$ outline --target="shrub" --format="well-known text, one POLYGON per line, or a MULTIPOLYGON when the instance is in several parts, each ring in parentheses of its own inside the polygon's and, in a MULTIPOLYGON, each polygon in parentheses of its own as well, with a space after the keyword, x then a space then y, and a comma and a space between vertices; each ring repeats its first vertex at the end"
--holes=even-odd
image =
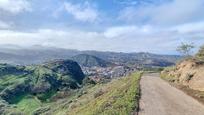
POLYGON ((204 61, 204 44, 200 49, 196 55, 196 59, 197 58, 200 60, 204 61))

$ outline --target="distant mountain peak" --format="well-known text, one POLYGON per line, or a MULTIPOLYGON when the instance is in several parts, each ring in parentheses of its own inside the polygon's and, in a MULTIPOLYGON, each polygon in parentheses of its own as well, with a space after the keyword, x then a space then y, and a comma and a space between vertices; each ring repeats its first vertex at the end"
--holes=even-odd
POLYGON ((89 67, 97 66, 100 67, 106 67, 111 64, 111 63, 95 56, 86 54, 78 54, 80 55, 73 56, 72 59, 77 62, 82 66, 89 67))

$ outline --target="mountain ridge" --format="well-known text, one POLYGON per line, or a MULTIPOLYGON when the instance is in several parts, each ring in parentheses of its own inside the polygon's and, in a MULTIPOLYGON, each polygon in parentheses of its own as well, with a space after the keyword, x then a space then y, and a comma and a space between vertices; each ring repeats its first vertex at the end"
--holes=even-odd
POLYGON ((80 55, 73 56, 71 59, 77 62, 82 66, 87 67, 95 67, 93 66, 100 67, 106 67, 111 66, 111 63, 95 56, 86 54, 78 54, 80 55))
POLYGON ((109 52, 93 51, 83 51, 67 49, 57 48, 49 47, 29 48, 25 49, 21 48, 16 49, 8 48, 4 48, 0 47, 0 63, 6 63, 18 65, 26 65, 39 64, 48 61, 58 59, 70 59, 74 56, 81 54, 85 54, 94 56, 110 62, 122 63, 123 64, 128 62, 133 63, 139 63, 139 64, 143 61, 150 59, 154 61, 155 59, 160 60, 167 62, 174 63, 182 57, 177 55, 163 55, 148 53, 143 52, 135 53, 109 52))

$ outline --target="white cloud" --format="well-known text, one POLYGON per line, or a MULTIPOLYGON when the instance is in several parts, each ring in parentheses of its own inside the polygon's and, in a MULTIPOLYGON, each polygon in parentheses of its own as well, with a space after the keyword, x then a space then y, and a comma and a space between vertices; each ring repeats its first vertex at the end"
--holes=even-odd
MULTIPOLYGON (((129 5, 121 11, 119 18, 128 22, 128 24, 114 19, 115 15, 112 14, 116 12, 114 8, 112 12, 106 14, 105 12, 110 10, 103 9, 99 10, 88 2, 79 3, 63 2, 58 3, 62 5, 53 15, 57 16, 60 14, 65 13, 77 20, 83 22, 89 26, 86 31, 80 30, 83 28, 79 22, 71 23, 66 23, 67 15, 61 15, 63 26, 57 26, 59 20, 50 20, 45 17, 47 22, 42 24, 45 20, 37 20, 41 18, 42 14, 39 13, 38 19, 34 21, 31 17, 36 16, 35 14, 24 15, 23 20, 20 15, 14 15, 22 12, 30 10, 30 2, 27 0, 0 0, 0 44, 10 44, 24 46, 38 45, 59 47, 63 48, 85 50, 115 51, 133 52, 145 51, 159 53, 175 53, 176 46, 183 42, 193 42, 197 45, 204 43, 204 12, 202 12, 204 3, 204 0, 172 0, 172 1, 154 5, 150 4, 142 5, 142 7, 134 1, 130 3, 128 2, 122 2, 122 7, 129 5), (63 28, 61 29, 41 29, 34 30, 35 28, 41 28, 39 27, 50 28, 63 28), (104 20, 103 23, 98 23, 93 26, 92 24, 100 19, 104 20), (105 18, 99 18, 103 15, 98 13, 104 13, 108 18, 112 18, 112 20, 105 18), (35 31, 32 32, 25 32, 24 28, 29 30, 28 25, 30 29, 35 31), (69 25, 76 29, 67 29, 67 25, 69 25), (23 27, 22 32, 17 29, 21 27, 21 24, 23 27), (88 31, 96 28, 100 31, 88 31), (17 24, 13 28, 12 28, 13 24, 17 24), (11 14, 14 18, 9 17, 11 14), (16 29, 17 30, 8 30, 10 29, 16 29), (37 25, 30 24, 32 23, 37 25)), ((51 9, 45 12, 53 12, 53 8, 57 7, 56 4, 52 5, 48 4, 47 6, 51 9)), ((40 8, 45 4, 38 6, 34 2, 33 8, 40 8)))
POLYGON ((157 27, 152 25, 144 26, 134 26, 136 25, 128 26, 124 26, 112 27, 106 30, 104 33, 105 37, 111 39, 118 39, 116 40, 123 42, 119 44, 122 46, 120 47, 122 47, 128 51, 128 49, 130 50, 134 49, 136 52, 136 50, 141 51, 147 51, 159 53, 164 53, 175 52, 176 47, 182 42, 190 42, 188 43, 194 42, 197 47, 198 47, 204 43, 204 23, 202 22, 198 22, 196 23, 189 23, 175 26, 168 28, 170 27, 157 27))
POLYGON ((178 33, 184 33, 182 34, 189 33, 200 33, 200 32, 204 33, 204 21, 200 22, 188 23, 186 24, 178 25, 170 29, 180 32, 178 33))
POLYGON ((85 4, 74 4, 67 2, 65 2, 64 5, 65 10, 70 14, 74 16, 74 18, 80 21, 87 22, 93 22, 97 20, 99 15, 97 10, 92 7, 91 6, 88 2, 85 2, 85 4))
POLYGON ((162 3, 164 4, 154 5, 148 5, 140 7, 127 7, 123 9, 120 13, 118 18, 122 20, 127 20, 127 22, 139 22, 139 23, 143 22, 147 22, 153 24, 162 24, 166 25, 171 24, 178 24, 190 22, 192 21, 204 19, 204 12, 202 12, 204 5, 204 1, 202 0, 187 0, 189 1, 183 0, 173 0, 173 1, 162 3))
POLYGON ((40 30, 33 32, 23 32, 7 30, 0 30, 0 44, 10 44, 24 46, 38 45, 49 46, 59 47, 63 48, 76 49, 82 50, 87 49, 92 49, 90 50, 98 49, 102 50, 101 44, 99 43, 104 43, 107 41, 103 42, 102 42, 104 37, 103 36, 102 34, 95 32, 87 32, 76 30, 71 30, 73 29, 67 30, 62 30, 44 29, 40 29, 40 30))
POLYGON ((40 29, 34 32, 23 32, 7 30, 0 30, 0 44, 10 44, 23 46, 40 45, 47 46, 51 46, 70 49, 87 50, 111 51, 135 52, 141 52, 141 51, 145 52, 164 53, 168 54, 169 53, 175 53, 176 46, 177 46, 182 42, 194 42, 198 46, 204 43, 204 33, 199 33, 199 31, 203 31, 203 29, 193 24, 187 24, 183 25, 179 25, 175 27, 169 28, 161 28, 150 25, 142 26, 128 25, 130 26, 120 26, 112 27, 108 28, 101 32, 90 31, 86 31, 70 29, 61 30, 49 29, 40 29), (194 28, 193 30, 188 30, 182 29, 184 26, 194 28))
POLYGON ((1 10, 4 11, 8 12, 12 14, 16 14, 20 13, 24 11, 30 11, 31 9, 30 5, 28 1, 29 0, 0 0, 0 12, 1 10))
POLYGON ((12 24, 10 23, 4 22, 0 20, 0 29, 6 29, 11 28, 12 24))
POLYGON ((112 38, 122 36, 129 34, 132 34, 130 35, 135 34, 139 35, 144 34, 148 34, 152 32, 153 32, 153 30, 151 26, 146 25, 144 26, 139 27, 137 26, 121 26, 108 28, 104 33, 105 36, 109 38, 112 38))

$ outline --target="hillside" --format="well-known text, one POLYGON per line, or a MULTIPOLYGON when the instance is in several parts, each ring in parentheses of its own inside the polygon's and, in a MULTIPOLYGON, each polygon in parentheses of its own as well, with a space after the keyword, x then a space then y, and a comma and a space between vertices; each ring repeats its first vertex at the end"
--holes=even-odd
POLYGON ((100 67, 106 67, 111 65, 111 63, 104 60, 95 56, 90 55, 86 54, 79 54, 81 55, 77 55, 71 58, 73 60, 77 62, 82 66, 87 67, 95 67, 93 66, 100 67))
POLYGON ((43 108, 38 109, 35 113, 37 114, 62 115, 114 115, 129 115, 134 112, 137 111, 140 92, 139 87, 139 82, 141 75, 141 73, 134 73, 129 76, 118 79, 117 79, 105 84, 98 84, 94 86, 90 86, 84 87, 81 91, 80 95, 72 95, 71 98, 64 98, 63 100, 59 101, 50 104, 45 108, 47 109, 43 108))
POLYGON ((139 82, 141 75, 141 73, 133 73, 127 77, 124 77, 120 79, 114 80, 111 82, 107 84, 101 86, 97 86, 93 87, 87 95, 84 95, 78 99, 79 100, 71 105, 74 106, 75 104, 75 107, 69 110, 68 113, 81 115, 79 114, 88 115, 97 115, 95 114, 102 115, 129 115, 138 110, 139 108, 139 97, 140 95, 139 82), (88 100, 83 100, 86 99, 88 100))
POLYGON ((76 115, 74 114, 80 115, 111 114, 128 115, 138 109, 139 91, 139 81, 142 73, 133 73, 127 77, 123 77, 119 79, 115 79, 110 82, 106 83, 102 83, 96 84, 91 82, 87 79, 83 81, 83 87, 77 88, 79 84, 81 84, 82 80, 84 77, 79 67, 75 62, 67 60, 65 61, 59 60, 61 61, 55 61, 36 66, 35 67, 31 66, 26 67, 20 66, 13 66, 5 64, 1 64, 1 72, 2 72, 0 80, 1 91, 0 96, 1 96, 0 103, 0 114, 15 114, 38 115, 70 115, 68 114, 76 115))
POLYGON ((31 107, 33 112, 35 110, 34 109, 38 107, 39 102, 44 102, 48 101, 50 97, 51 97, 58 92, 61 91, 79 88, 82 83, 83 78, 84 80, 84 75, 80 67, 76 62, 69 60, 58 60, 56 61, 50 62, 43 64, 39 65, 27 66, 14 66, 6 64, 1 64, 0 67, 1 74, 0 75, 0 98, 2 107, 0 109, 0 114, 4 114, 10 112, 14 110, 19 111, 21 111, 22 107, 24 112, 28 112, 28 110, 24 107, 28 106, 21 103, 26 99, 31 101, 35 101, 30 105, 28 107, 32 106, 31 107), (11 104, 17 104, 17 107, 13 108, 11 104))

